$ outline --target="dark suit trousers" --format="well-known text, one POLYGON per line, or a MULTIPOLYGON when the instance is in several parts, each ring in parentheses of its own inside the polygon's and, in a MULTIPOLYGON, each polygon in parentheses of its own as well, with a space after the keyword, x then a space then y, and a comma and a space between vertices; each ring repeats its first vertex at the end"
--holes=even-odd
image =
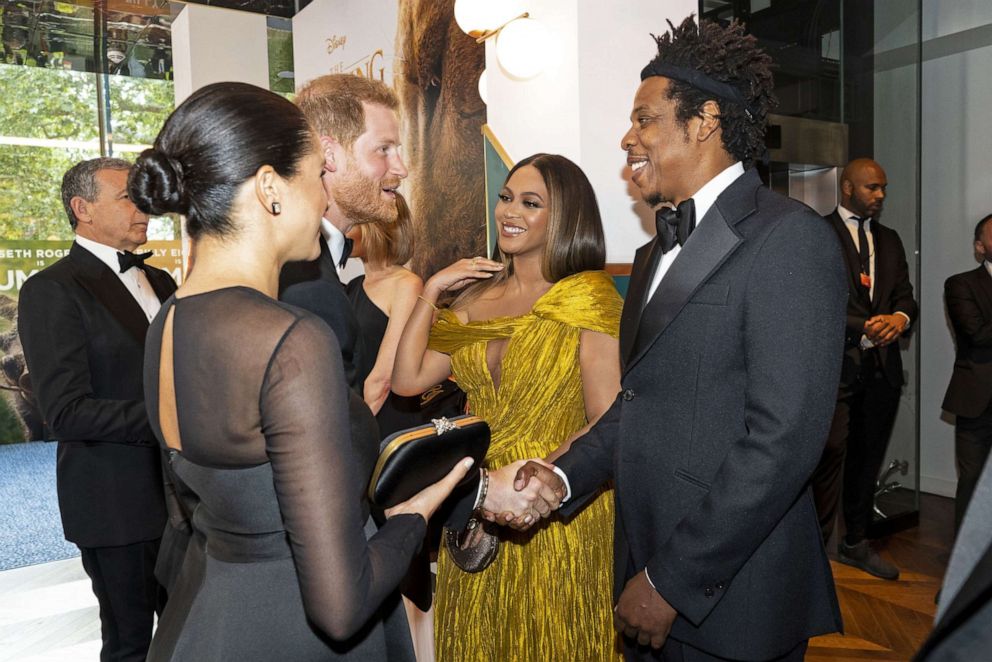
POLYGON ((892 386, 885 377, 878 362, 876 350, 869 350, 863 353, 862 370, 853 384, 840 388, 836 407, 823 456, 811 480, 824 543, 828 542, 834 530, 838 505, 842 498, 848 543, 853 544, 865 539, 872 516, 876 484, 887 447, 899 401, 901 388, 892 386))
POLYGON ((958 475, 958 479, 955 502, 955 533, 959 530, 963 518, 992 446, 992 402, 989 406, 979 417, 971 418, 957 416, 955 427, 955 457, 958 475))
MULTIPOLYGON (((729 658, 716 657, 698 649, 673 639, 669 638, 660 651, 653 651, 649 648, 637 646, 636 651, 630 644, 630 640, 625 638, 625 660, 657 660, 661 662, 730 662, 729 658)), ((802 662, 808 646, 808 641, 802 641, 794 648, 784 655, 760 662, 802 662)))
POLYGON ((83 566, 92 583, 93 590, 99 602, 102 636, 101 662, 141 662, 145 660, 152 637, 154 614, 160 614, 165 602, 165 592, 155 579, 154 572, 160 539, 120 546, 88 548, 80 547, 83 566))

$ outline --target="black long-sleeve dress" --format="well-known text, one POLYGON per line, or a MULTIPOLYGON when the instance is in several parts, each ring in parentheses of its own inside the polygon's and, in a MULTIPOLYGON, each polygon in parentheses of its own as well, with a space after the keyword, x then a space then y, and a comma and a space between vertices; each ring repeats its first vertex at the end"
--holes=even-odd
POLYGON ((146 345, 145 391, 153 430, 163 440, 159 412, 160 357, 167 317, 173 314, 173 368, 181 452, 170 451, 173 473, 193 495, 192 539, 147 659, 157 660, 414 660, 410 638, 396 588, 425 534, 425 521, 417 515, 394 516, 377 531, 369 521, 365 493, 376 450, 350 440, 347 411, 348 393, 337 343, 331 330, 313 315, 248 288, 237 287, 168 300, 149 329, 146 345))

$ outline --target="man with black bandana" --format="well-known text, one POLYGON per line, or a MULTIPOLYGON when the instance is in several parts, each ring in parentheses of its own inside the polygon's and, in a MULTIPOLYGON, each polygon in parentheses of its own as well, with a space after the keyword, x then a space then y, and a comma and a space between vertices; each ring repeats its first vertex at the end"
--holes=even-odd
MULTIPOLYGON (((822 451, 833 409, 843 347, 846 293, 842 257, 835 233, 811 209, 765 188, 752 164, 762 156, 766 116, 773 103, 770 59, 736 23, 726 27, 690 18, 658 39, 658 56, 643 70, 631 113, 631 127, 621 141, 634 182, 648 204, 657 205, 658 236, 637 251, 621 323, 622 389, 611 409, 557 461, 554 470, 569 483, 562 512, 573 513, 611 479, 615 483, 617 510, 615 545, 616 627, 623 635, 628 660, 802 660, 810 637, 839 630, 842 622, 808 483, 822 451)), ((534 478, 551 481, 549 466, 533 461, 519 471, 518 488, 534 478)))

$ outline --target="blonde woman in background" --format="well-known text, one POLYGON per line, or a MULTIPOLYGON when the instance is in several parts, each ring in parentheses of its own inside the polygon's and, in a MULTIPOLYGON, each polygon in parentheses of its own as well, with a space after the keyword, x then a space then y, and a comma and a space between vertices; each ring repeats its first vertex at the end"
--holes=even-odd
MULTIPOLYGON (((394 432, 421 424, 420 398, 416 396, 404 397, 391 392, 391 378, 396 351, 402 331, 423 288, 423 282, 418 276, 404 266, 412 257, 414 249, 413 225, 408 205, 398 192, 396 196, 397 217, 394 222, 386 223, 379 222, 357 225, 346 235, 354 241, 351 256, 361 259, 366 274, 350 281, 346 289, 368 352, 376 352, 376 360, 364 384, 364 400, 376 417, 382 440, 394 432)), ((432 662, 434 658, 433 610, 423 611, 404 596, 404 603, 418 662, 432 662)), ((421 572, 427 582, 427 558, 413 562, 423 567, 411 568, 412 573, 421 572)))
POLYGON ((355 241, 351 255, 362 260, 365 274, 350 281, 346 289, 367 347, 376 353, 376 360, 364 386, 364 400, 377 418, 381 439, 400 429, 420 425, 419 398, 398 396, 390 391, 392 370, 397 348, 404 327, 423 288, 423 280, 404 266, 412 258, 414 247, 412 219, 405 198, 396 193, 397 219, 390 223, 378 222, 355 226, 347 236, 355 241))

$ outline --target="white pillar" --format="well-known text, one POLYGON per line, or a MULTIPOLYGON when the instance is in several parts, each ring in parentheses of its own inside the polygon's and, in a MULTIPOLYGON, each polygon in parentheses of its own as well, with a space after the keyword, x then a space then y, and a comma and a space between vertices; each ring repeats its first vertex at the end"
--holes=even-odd
POLYGON ((398 8, 398 0, 314 0, 292 19, 295 85, 297 90, 315 77, 332 73, 352 73, 380 80, 391 86, 393 79, 398 8))
POLYGON ((177 106, 194 91, 208 84, 225 81, 239 81, 269 89, 269 74, 266 17, 261 14, 238 11, 195 4, 185 4, 172 24, 172 35, 175 97, 177 106))

